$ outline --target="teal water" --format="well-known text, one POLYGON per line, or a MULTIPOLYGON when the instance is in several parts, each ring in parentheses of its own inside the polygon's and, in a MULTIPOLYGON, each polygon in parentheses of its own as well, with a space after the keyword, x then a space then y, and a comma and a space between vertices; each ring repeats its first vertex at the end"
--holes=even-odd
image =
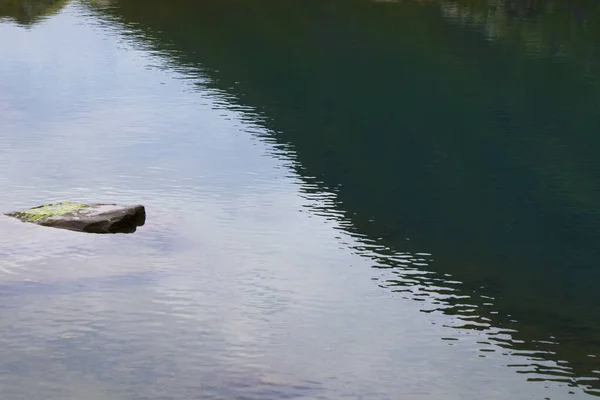
POLYGON ((430 2, 177 0, 173 2, 120 0, 99 2, 28 2, 21 7, 0 9, 0 159, 0 209, 4 211, 60 200, 133 202, 147 205, 148 223, 133 235, 91 236, 25 225, 7 218, 0 219, 0 350, 0 390, 7 399, 279 399, 283 398, 372 399, 588 398, 600 395, 600 300, 599 281, 600 169, 594 161, 600 143, 599 30, 595 25, 600 9, 595 2, 430 2))

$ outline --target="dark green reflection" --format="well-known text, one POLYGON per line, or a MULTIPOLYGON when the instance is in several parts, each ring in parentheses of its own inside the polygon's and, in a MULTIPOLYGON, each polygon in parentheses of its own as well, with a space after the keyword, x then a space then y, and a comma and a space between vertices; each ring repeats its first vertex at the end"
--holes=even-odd
MULTIPOLYGON (((566 378, 597 376, 600 353, 600 317, 594 306, 600 303, 600 245, 600 168, 595 160, 600 148, 600 89, 598 85, 598 3, 481 1, 373 3, 363 1, 185 0, 120 0, 100 12, 129 26, 177 66, 207 73, 215 87, 230 95, 234 103, 250 106, 263 114, 276 142, 294 147, 299 174, 322 188, 338 192, 337 207, 353 225, 349 229, 398 252, 426 252, 434 255, 430 269, 463 283, 455 290, 493 298, 492 325, 516 329, 515 337, 525 340, 524 349, 544 348, 535 340, 552 340, 556 354, 543 354, 548 359, 567 360, 574 373, 566 378)), ((388 285, 394 289, 402 283, 392 279, 388 285)), ((439 280, 424 284, 442 285, 439 280)))
POLYGON ((30 25, 38 21, 54 14, 61 10, 70 0, 0 0, 0 19, 7 18, 24 25, 30 25))

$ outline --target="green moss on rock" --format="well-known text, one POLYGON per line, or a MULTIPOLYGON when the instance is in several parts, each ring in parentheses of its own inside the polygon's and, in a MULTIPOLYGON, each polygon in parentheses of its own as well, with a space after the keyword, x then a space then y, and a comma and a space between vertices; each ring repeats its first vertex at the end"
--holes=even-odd
POLYGON ((45 205, 22 211, 16 211, 10 215, 20 219, 25 222, 37 222, 41 220, 57 216, 60 216, 75 212, 87 206, 84 204, 72 202, 61 202, 59 203, 45 205))

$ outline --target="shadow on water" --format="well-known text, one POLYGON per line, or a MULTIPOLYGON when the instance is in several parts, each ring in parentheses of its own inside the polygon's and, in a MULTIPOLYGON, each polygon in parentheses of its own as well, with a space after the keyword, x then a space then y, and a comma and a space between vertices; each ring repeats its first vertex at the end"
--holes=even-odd
POLYGON ((306 197, 332 192, 336 195, 314 211, 338 220, 342 228, 362 243, 355 251, 374 260, 374 268, 382 269, 379 285, 423 304, 422 312, 439 312, 456 316, 456 329, 484 332, 481 356, 492 350, 525 357, 523 364, 512 367, 536 380, 554 380, 583 388, 590 394, 600 394, 600 314, 592 310, 600 301, 598 265, 600 234, 600 170, 595 160, 600 144, 600 92, 594 72, 598 72, 597 28, 589 22, 600 13, 599 4, 556 2, 412 2, 375 4, 361 1, 193 1, 121 0, 92 11, 103 19, 125 25, 127 34, 165 57, 168 63, 191 78, 208 77, 202 84, 222 93, 232 104, 255 109, 271 133, 264 140, 274 142, 305 182, 306 197))
POLYGON ((66 5, 71 1, 69 0, 0 0, 0 19, 7 19, 15 21, 22 25, 31 25, 57 13, 66 5))

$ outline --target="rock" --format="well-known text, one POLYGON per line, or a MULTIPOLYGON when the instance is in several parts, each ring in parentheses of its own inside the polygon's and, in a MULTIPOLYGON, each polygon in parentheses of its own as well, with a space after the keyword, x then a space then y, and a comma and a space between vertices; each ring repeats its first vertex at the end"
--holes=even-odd
POLYGON ((37 207, 22 211, 17 211, 5 214, 16 218, 24 222, 34 223, 39 225, 90 233, 134 233, 137 227, 144 225, 146 216, 144 206, 140 205, 130 206, 122 206, 114 204, 85 204, 69 202, 62 202, 37 207))

